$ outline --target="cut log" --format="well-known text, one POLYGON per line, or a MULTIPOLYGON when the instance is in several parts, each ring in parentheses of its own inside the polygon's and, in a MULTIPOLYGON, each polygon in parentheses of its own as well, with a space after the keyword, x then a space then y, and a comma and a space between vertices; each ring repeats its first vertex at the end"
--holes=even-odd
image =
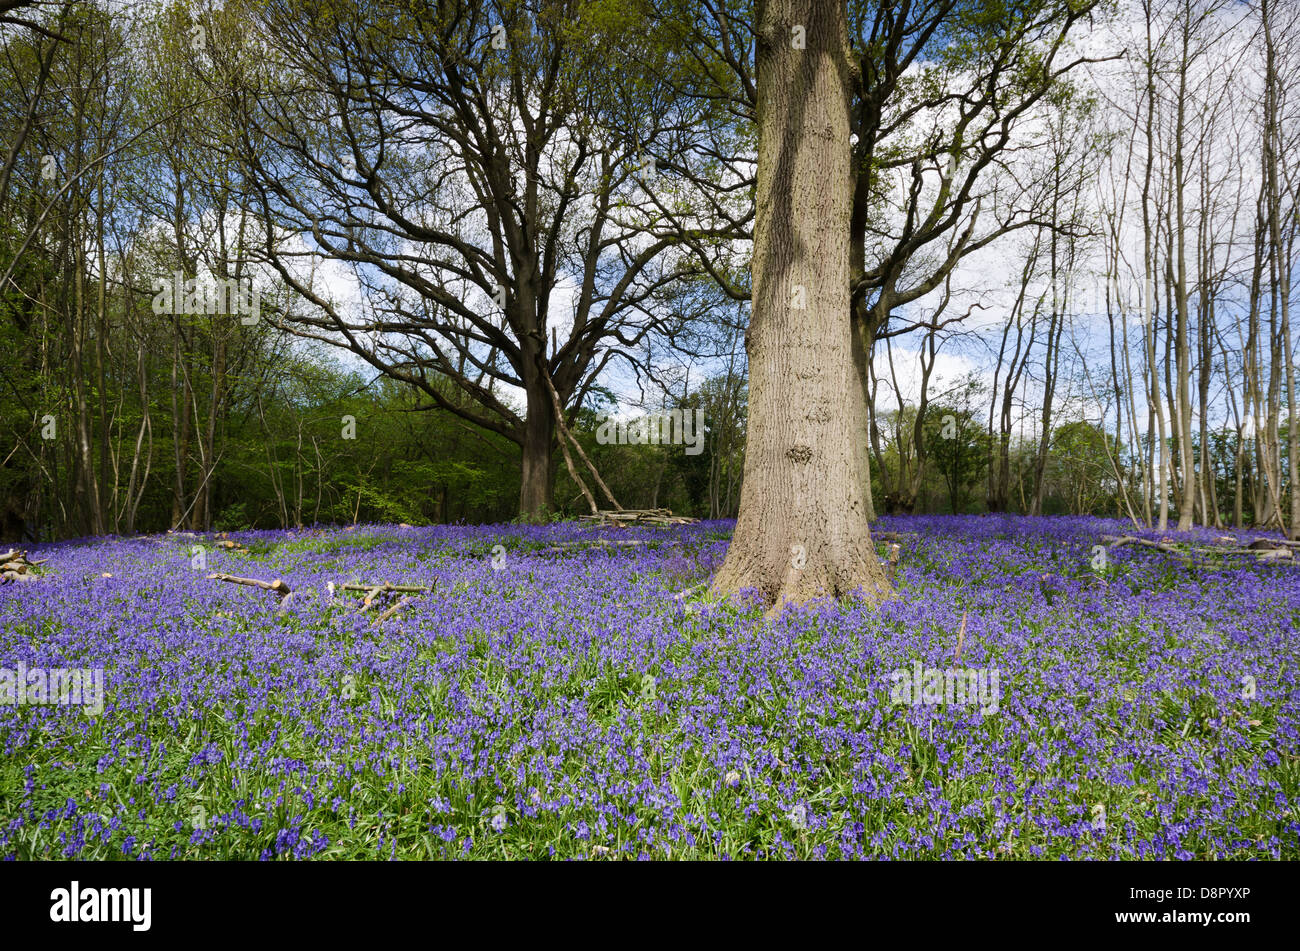
POLYGON ((0 584, 8 584, 17 581, 25 582, 34 580, 36 576, 30 573, 32 568, 46 563, 48 559, 34 561, 28 558, 26 551, 13 549, 0 556, 0 584))

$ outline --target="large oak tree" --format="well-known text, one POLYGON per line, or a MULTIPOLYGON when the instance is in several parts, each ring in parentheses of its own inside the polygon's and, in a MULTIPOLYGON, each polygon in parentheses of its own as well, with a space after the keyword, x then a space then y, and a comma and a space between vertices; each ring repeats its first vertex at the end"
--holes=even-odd
POLYGON ((631 40, 625 22, 590 23, 584 3, 476 2, 266 0, 249 9, 258 37, 272 49, 273 77, 234 93, 251 180, 274 232, 267 235, 266 258, 308 305, 291 315, 298 331, 347 346, 380 372, 418 388, 432 405, 518 444, 523 455, 519 513, 539 517, 551 504, 556 423, 551 384, 567 414, 576 410, 602 370, 619 359, 634 362, 652 336, 672 332, 681 315, 659 304, 675 280, 701 270, 695 256, 671 251, 684 243, 730 234, 735 224, 701 195, 718 163, 707 101, 676 97, 666 84, 612 69, 612 49, 631 40), (347 267, 363 290, 359 306, 335 299, 308 278, 312 262, 323 258, 347 267))
POLYGON ((713 587, 724 592, 756 587, 773 605, 859 590, 876 600, 891 592, 871 541, 864 490, 866 410, 863 388, 858 384, 851 323, 849 222, 853 194, 850 161, 850 100, 854 70, 843 0, 767 0, 756 5, 758 170, 752 270, 753 304, 749 335, 750 413, 741 501, 734 538, 713 587))

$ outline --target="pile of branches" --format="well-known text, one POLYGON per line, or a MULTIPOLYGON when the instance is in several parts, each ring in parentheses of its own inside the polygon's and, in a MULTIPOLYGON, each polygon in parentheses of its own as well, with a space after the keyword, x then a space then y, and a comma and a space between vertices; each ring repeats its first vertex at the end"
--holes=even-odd
POLYGON ((0 585, 18 582, 28 582, 36 576, 30 572, 35 567, 46 563, 48 559, 34 561, 28 558, 27 552, 12 549, 7 553, 0 555, 0 585))
POLYGON ((624 526, 634 524, 666 526, 688 524, 699 522, 697 518, 675 515, 668 508, 659 508, 655 509, 631 510, 626 509, 606 510, 598 510, 589 515, 578 516, 580 520, 597 522, 602 525, 624 526))
POLYGON ((1215 557, 1226 557, 1253 558, 1260 563, 1279 562, 1296 563, 1295 551, 1300 547, 1300 543, 1276 538, 1256 538, 1245 543, 1232 536, 1217 536, 1214 544, 1206 545, 1179 546, 1168 540, 1153 540, 1131 535, 1119 536, 1102 534, 1101 539, 1111 549, 1129 545, 1136 545, 1163 552, 1189 563, 1201 561, 1215 557))
POLYGON ((369 610, 378 598, 393 593, 400 593, 404 595, 377 617, 373 623, 378 624, 388 619, 422 595, 434 593, 434 586, 404 585, 385 583, 376 584, 358 583, 340 585, 340 590, 347 592, 364 592, 365 596, 356 614, 362 614, 369 610))
POLYGON ((682 544, 678 541, 654 541, 630 539, 592 539, 576 541, 560 542, 539 550, 543 554, 559 552, 563 553, 596 549, 611 549, 650 546, 657 548, 665 545, 670 546, 682 544))
MULTIPOLYGON (((385 583, 349 583, 338 586, 339 591, 365 594, 357 614, 364 614, 383 596, 396 593, 405 595, 376 618, 373 624, 379 624, 388 619, 421 595, 434 593, 434 586, 404 585, 385 583)), ((270 581, 218 573, 207 574, 208 580, 216 580, 271 591, 279 596, 282 610, 287 605, 294 592, 281 578, 270 581)), ((329 591, 332 597, 337 586, 330 582, 329 591)))
POLYGON ((622 507, 566 422, 566 416, 557 392, 548 374, 542 377, 547 385, 555 413, 560 445, 567 470, 574 483, 578 486, 590 509, 591 514, 579 517, 599 524, 620 527, 630 524, 675 525, 694 523, 699 519, 674 515, 667 509, 628 510, 622 507), (594 494, 579 473, 570 450, 570 445, 589 473, 600 490, 615 508, 599 510, 594 494))

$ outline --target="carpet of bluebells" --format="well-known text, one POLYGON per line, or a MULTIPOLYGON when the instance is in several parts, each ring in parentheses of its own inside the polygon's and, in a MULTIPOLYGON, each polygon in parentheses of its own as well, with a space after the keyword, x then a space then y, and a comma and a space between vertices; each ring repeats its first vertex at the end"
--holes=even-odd
POLYGON ((877 611, 851 601, 810 604, 769 620, 755 599, 717 600, 697 585, 722 563, 731 523, 614 530, 578 526, 370 526, 232 534, 243 550, 222 550, 213 536, 112 538, 38 546, 31 556, 50 559, 38 580, 0 588, 0 667, 105 669, 104 712, 54 705, 0 705, 0 858, 225 858, 1073 858, 1300 858, 1300 566, 1246 562, 1194 564, 1139 546, 1117 548, 1097 567, 1098 534, 1129 529, 1095 518, 899 517, 878 524, 904 535, 896 598, 877 611), (891 671, 922 665, 997 669, 1001 680, 996 714, 968 704, 891 703, 891 671), (330 581, 437 585, 379 624, 394 595, 359 613, 361 596, 328 589, 330 581), (206 579, 208 571, 287 581, 295 593, 282 607, 275 593, 206 579), (644 540, 644 545, 586 545, 593 538, 644 540), (960 661, 954 661, 962 615, 968 616, 960 661))

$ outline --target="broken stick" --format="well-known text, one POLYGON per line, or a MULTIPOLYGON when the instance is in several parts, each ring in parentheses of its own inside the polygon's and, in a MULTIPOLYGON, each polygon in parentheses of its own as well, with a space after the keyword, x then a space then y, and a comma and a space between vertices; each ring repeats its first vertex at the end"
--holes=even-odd
POLYGON ((389 608, 372 623, 378 625, 394 615, 401 609, 411 603, 414 599, 414 595, 409 595, 404 597, 389 608))

